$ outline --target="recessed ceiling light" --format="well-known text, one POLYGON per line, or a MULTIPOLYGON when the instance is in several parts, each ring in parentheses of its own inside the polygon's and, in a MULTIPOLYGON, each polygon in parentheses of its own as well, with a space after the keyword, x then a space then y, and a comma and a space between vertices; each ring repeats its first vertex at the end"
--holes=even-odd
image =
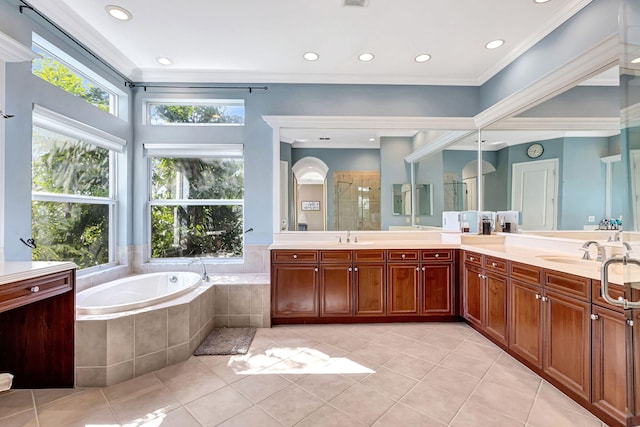
POLYGON ((109 15, 116 19, 123 21, 127 21, 132 19, 132 14, 127 10, 119 6, 115 5, 106 5, 105 9, 109 15))
POLYGON ((368 62, 373 60, 374 59, 374 55, 371 53, 363 53, 359 55, 358 59, 363 62, 368 62))
POLYGON ((551 0, 533 0, 534 2, 534 3, 538 4, 542 4, 547 2, 551 0))
POLYGON ((504 40, 500 39, 496 39, 496 40, 491 41, 485 45, 485 48, 490 49, 495 49, 500 47, 504 44, 504 40))
POLYGON ((308 61, 315 61, 319 59, 319 55, 317 53, 313 52, 307 52, 303 54, 303 58, 308 61))
POLYGON ((158 57, 157 56, 156 61, 162 65, 170 65, 174 62, 170 59, 165 57, 158 57))
POLYGON ((639 64, 640 62, 640 57, 636 58, 630 61, 630 63, 635 64, 639 64))
POLYGON ((371 142, 375 142, 375 138, 369 138, 370 143, 371 142))
POLYGON ((415 60, 416 62, 421 63, 425 62, 431 59, 431 55, 427 54, 421 54, 417 56, 416 55, 415 60))

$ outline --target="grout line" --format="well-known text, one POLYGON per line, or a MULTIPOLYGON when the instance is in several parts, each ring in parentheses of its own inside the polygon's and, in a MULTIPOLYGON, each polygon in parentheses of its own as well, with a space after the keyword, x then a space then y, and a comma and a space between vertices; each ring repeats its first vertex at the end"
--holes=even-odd
POLYGON ((33 406, 36 422, 36 426, 39 427, 40 425, 38 412, 34 394, 33 390, 30 390, 33 406))
POLYGON ((533 400, 533 404, 532 404, 526 419, 524 423, 528 426, 530 425, 529 422, 531 418, 533 410, 533 406, 534 407, 539 395, 543 385, 544 381, 545 380, 541 380, 533 400))
POLYGON ((99 390, 101 394, 105 400, 111 413, 113 417, 116 422, 120 422, 118 418, 113 410, 111 403, 106 397, 106 396, 103 391, 104 387, 100 387, 99 390))

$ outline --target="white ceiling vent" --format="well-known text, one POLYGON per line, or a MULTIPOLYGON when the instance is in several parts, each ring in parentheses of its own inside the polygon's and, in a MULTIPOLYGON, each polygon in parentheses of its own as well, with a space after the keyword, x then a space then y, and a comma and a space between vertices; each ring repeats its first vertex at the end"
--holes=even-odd
POLYGON ((342 0, 342 6, 349 7, 367 7, 369 2, 369 0, 342 0))

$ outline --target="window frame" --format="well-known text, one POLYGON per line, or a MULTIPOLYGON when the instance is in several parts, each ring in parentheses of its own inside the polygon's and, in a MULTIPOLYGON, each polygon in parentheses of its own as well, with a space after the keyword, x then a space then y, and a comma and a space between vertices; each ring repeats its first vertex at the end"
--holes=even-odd
POLYGON ((35 191, 31 188, 31 201, 39 201, 48 202, 105 205, 109 206, 108 263, 78 269, 82 274, 117 266, 116 246, 118 223, 118 185, 117 181, 118 171, 118 154, 124 151, 126 144, 126 140, 110 134, 56 112, 34 104, 32 116, 32 136, 34 128, 41 128, 60 135, 80 140, 86 143, 109 150, 109 196, 91 196, 35 191))
POLYGON ((167 98, 147 98, 142 103, 142 124, 155 127, 168 126, 206 127, 223 127, 227 126, 234 127, 241 127, 245 126, 246 120, 246 108, 244 98, 228 98, 224 99, 212 98, 193 99, 189 98, 177 98, 173 99, 167 98), (155 124, 151 123, 151 115, 150 111, 151 105, 161 104, 184 106, 242 106, 243 110, 243 123, 175 123, 155 124))
MULTIPOLYGON (((68 68, 76 74, 109 94, 109 114, 122 119, 126 119, 124 109, 120 108, 126 103, 127 96, 125 92, 119 89, 114 85, 82 63, 37 33, 32 32, 32 49, 34 44, 40 49, 47 53, 51 58, 59 62, 68 68)), ((70 93, 73 97, 76 95, 65 90, 66 93, 70 93)), ((86 101, 90 105, 99 108, 91 103, 86 101)), ((32 67, 32 75, 33 73, 33 65, 32 67)))
MULTIPOLYGON (((178 205, 197 206, 241 206, 243 227, 242 240, 242 256, 230 258, 216 257, 206 257, 207 263, 226 264, 244 262, 245 252, 244 226, 245 222, 245 199, 196 199, 153 199, 152 158, 205 158, 210 159, 214 158, 225 159, 235 158, 243 160, 243 170, 245 161, 243 144, 191 144, 169 143, 144 143, 144 155, 146 159, 147 174, 147 188, 146 231, 148 246, 146 253, 147 261, 151 263, 178 263, 191 262, 198 257, 172 257, 156 258, 152 257, 152 207, 157 206, 174 206, 178 205)), ((243 195, 245 188, 243 184, 243 195)))

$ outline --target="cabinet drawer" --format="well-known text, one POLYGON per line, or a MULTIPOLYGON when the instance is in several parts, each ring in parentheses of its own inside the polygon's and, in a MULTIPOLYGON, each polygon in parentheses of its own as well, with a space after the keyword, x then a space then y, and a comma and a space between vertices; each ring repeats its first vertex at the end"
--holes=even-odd
POLYGON ((73 277, 71 271, 22 281, 3 285, 0 285, 0 313, 8 310, 68 292, 73 290, 73 277))
POLYGON ((545 288, 552 289, 565 294, 585 301, 589 301, 591 296, 590 281, 591 279, 560 272, 547 270, 544 274, 545 278, 544 283, 545 288))
POLYGON ((320 251, 320 262, 324 263, 347 262, 352 262, 352 251, 348 250, 327 250, 325 251, 320 251))
POLYGON ((516 278, 533 284, 541 285, 542 271, 540 268, 530 265, 511 261, 510 265, 510 269, 509 277, 516 278))
MULTIPOLYGON (((598 280, 594 280, 592 283, 592 302, 603 307, 621 312, 625 310, 619 306, 615 306, 610 304, 604 300, 601 295, 601 282, 598 280)), ((615 299, 624 298, 625 294, 623 286, 615 284, 609 284, 609 295, 615 299)))
POLYGON ((318 252, 316 251, 302 250, 298 251, 294 250, 273 250, 272 253, 272 262, 277 263, 293 263, 297 262, 304 263, 316 263, 318 260, 318 252))
POLYGON ((386 258, 384 250, 357 250, 353 252, 354 262, 384 262, 386 258))
POLYGON ((391 261, 414 261, 414 262, 419 260, 419 250, 388 250, 388 260, 391 261))
POLYGON ((421 250, 421 261, 426 262, 451 262, 453 259, 453 254, 452 250, 438 250, 432 249, 434 250, 421 250))
POLYGON ((503 259, 488 256, 484 256, 484 266, 486 270, 506 275, 508 272, 508 261, 503 259))
POLYGON ((465 251, 464 254, 464 262, 480 266, 482 266, 482 255, 474 252, 465 251))

